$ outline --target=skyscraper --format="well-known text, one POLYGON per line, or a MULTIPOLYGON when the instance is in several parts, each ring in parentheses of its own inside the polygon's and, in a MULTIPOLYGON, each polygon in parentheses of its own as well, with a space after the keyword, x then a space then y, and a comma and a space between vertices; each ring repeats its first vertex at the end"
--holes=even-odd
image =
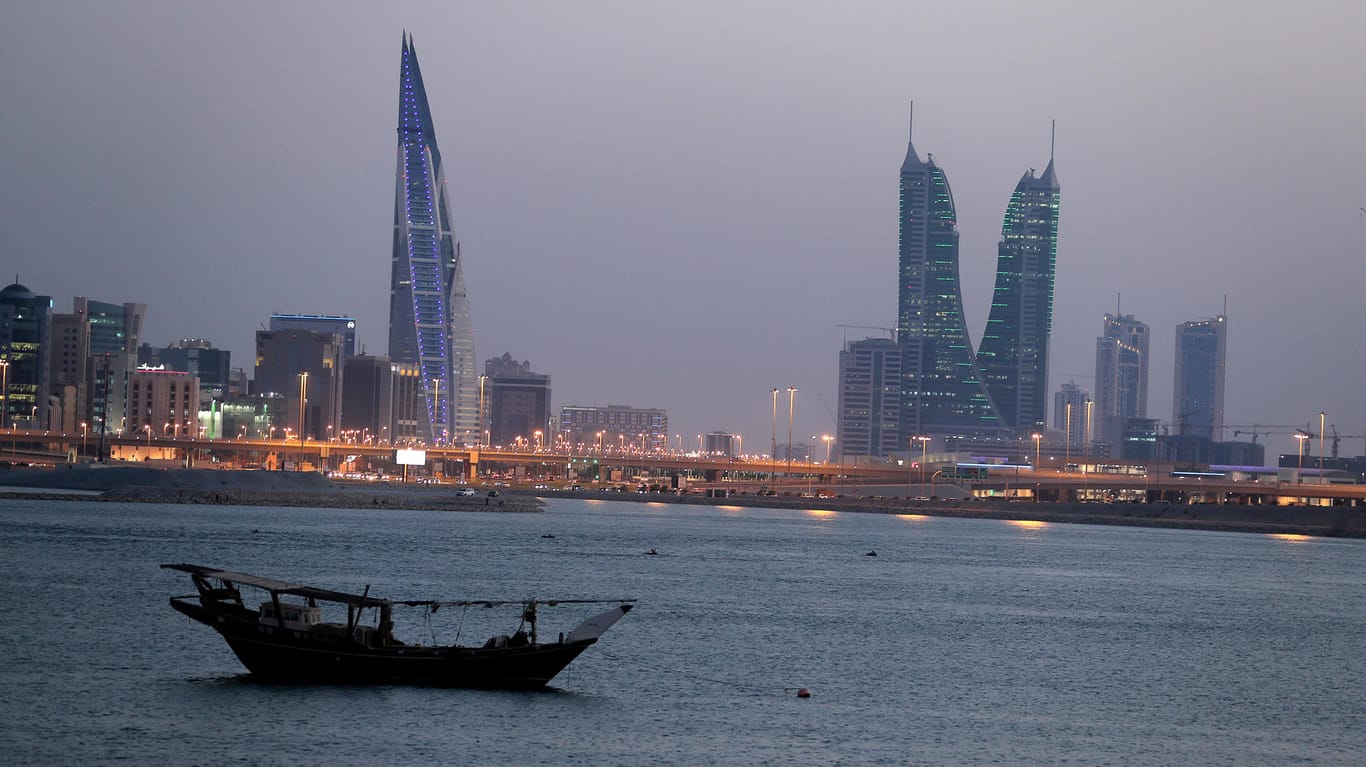
POLYGON ((390 315, 389 356, 393 362, 418 365, 426 408, 418 428, 429 443, 474 442, 478 436, 478 397, 471 322, 459 243, 455 239, 445 172, 437 145, 426 93, 411 37, 405 35, 402 46, 390 315))
POLYGON ((1130 315, 1105 313, 1103 320, 1103 333, 1096 341, 1095 404, 1096 427, 1100 440, 1117 446, 1122 442, 1128 418, 1146 418, 1149 360, 1149 327, 1130 315))
POLYGON ((977 358, 985 384, 1004 424, 1020 435, 1046 424, 1048 349, 1051 328, 1060 192, 1052 157, 1042 175, 1035 177, 1033 168, 1027 171, 1019 181, 1007 205, 998 252, 996 281, 990 313, 977 358))
POLYGON ((889 338, 869 338, 848 342, 839 355, 839 384, 836 446, 839 459, 861 456, 884 457, 899 450, 909 449, 909 443, 900 439, 899 410, 902 354, 896 343, 889 338))
POLYGON ((997 436, 1005 431, 982 380, 964 320, 959 279, 959 240, 955 209, 947 178, 931 156, 922 162, 910 140, 900 176, 899 272, 897 342, 903 352, 900 423, 901 439, 917 436, 997 436))
POLYGON ((1191 435, 1219 441, 1223 432, 1226 337, 1226 316, 1220 315, 1215 318, 1187 322, 1177 326, 1173 418, 1180 436, 1191 435))
POLYGON ((1053 428, 1064 433, 1067 445, 1072 449, 1080 451, 1087 448, 1087 442, 1095 439, 1091 431, 1092 424, 1088 423, 1088 417, 1094 418, 1095 407, 1088 394, 1073 382, 1069 382, 1060 386, 1054 397, 1053 428))

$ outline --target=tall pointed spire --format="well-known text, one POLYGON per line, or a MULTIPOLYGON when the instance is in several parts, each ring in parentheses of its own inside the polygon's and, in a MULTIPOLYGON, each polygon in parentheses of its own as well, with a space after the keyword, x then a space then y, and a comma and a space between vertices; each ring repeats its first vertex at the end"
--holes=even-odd
POLYGON ((394 438, 411 437, 431 444, 472 443, 480 434, 472 331, 460 247, 454 234, 445 174, 413 40, 405 31, 401 61, 390 317, 389 355, 394 362, 411 366, 419 380, 414 383, 424 402, 414 416, 416 433, 394 433, 394 438))
POLYGON ((911 169, 923 166, 925 163, 921 161, 913 145, 913 117, 914 103, 912 100, 910 108, 910 113, 908 123, 908 143, 906 156, 902 168, 904 170, 911 169))
POLYGON ((1054 168, 1054 156, 1056 132, 1056 120, 1053 120, 1050 135, 1050 157, 1049 162, 1043 173, 1040 177, 1040 181, 1047 185, 1050 188, 1055 190, 1059 189, 1059 184, 1057 180, 1054 168))

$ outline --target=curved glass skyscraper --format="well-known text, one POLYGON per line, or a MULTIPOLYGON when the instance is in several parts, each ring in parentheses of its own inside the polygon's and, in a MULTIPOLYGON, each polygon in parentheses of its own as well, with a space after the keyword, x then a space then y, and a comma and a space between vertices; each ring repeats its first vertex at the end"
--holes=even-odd
POLYGON ((1018 183, 1008 203, 1003 222, 993 300, 978 356, 978 364, 989 392, 1004 424, 1021 435, 1046 425, 1048 348, 1051 327, 1060 193, 1052 158, 1042 175, 1035 177, 1033 168, 1026 172, 1018 183))
POLYGON ((999 436, 1002 431, 1001 421, 982 382, 964 320, 959 275, 959 237, 952 194, 944 172, 934 162, 932 155, 922 162, 910 141, 901 170, 900 187, 898 343, 902 350, 901 436, 904 441, 919 436, 999 436))
POLYGON ((420 386, 426 406, 418 412, 426 424, 418 424, 430 444, 473 443, 479 440, 478 397, 471 322, 459 244, 455 239, 446 181, 423 82, 411 38, 405 34, 402 47, 390 315, 389 356, 395 362, 417 365, 422 379, 420 386))

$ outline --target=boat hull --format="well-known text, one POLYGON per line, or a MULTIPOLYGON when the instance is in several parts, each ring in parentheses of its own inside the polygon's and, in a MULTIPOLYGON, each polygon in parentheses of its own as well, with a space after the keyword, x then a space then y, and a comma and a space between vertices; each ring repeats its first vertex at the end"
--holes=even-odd
POLYGON ((295 630, 265 624, 252 612, 242 609, 210 608, 185 598, 171 598, 171 606, 183 614, 218 631, 242 663, 255 676, 268 681, 341 684, 410 684, 456 687, 504 689, 541 689, 597 639, 496 648, 396 646, 373 647, 337 634, 295 630))

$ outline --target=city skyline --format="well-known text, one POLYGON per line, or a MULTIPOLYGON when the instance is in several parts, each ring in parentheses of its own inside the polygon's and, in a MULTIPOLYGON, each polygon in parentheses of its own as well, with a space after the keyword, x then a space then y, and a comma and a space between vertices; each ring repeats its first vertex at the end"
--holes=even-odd
POLYGON ((1068 379, 1093 390, 1095 322, 1122 292, 1124 310, 1152 326, 1150 416, 1172 413, 1173 328, 1216 311, 1226 293, 1238 327, 1229 337, 1226 424, 1307 422, 1323 410, 1341 433, 1366 432, 1354 385, 1366 372, 1352 331, 1366 323, 1366 311, 1350 292, 1363 281, 1364 107, 1350 74, 1360 67, 1351 31, 1366 22, 1363 8, 1258 9, 1228 27, 1230 4, 1121 10, 974 4, 934 11, 936 33, 906 47, 906 30, 925 27, 924 10, 867 2, 857 14, 816 5, 698 5, 669 9, 616 6, 493 8, 307 6, 245 8, 179 9, 153 1, 110 9, 41 4, 14 8, 0 34, 7 137, 0 217, 0 266, 64 310, 71 295, 148 304, 144 340, 159 346, 181 337, 210 338, 245 362, 254 329, 276 311, 356 316, 359 346, 385 350, 389 193, 393 170, 393 34, 419 29, 432 98, 468 264, 478 360, 509 351, 555 377, 557 403, 620 402, 667 409, 678 433, 737 432, 758 446, 769 431, 769 389, 796 386, 797 439, 834 431, 837 354, 850 324, 891 327, 896 250, 895 205, 886 168, 902 153, 907 102, 924 105, 916 136, 951 173, 958 212, 966 325, 975 342, 986 325, 1004 192, 1046 148, 1048 121, 1058 119, 1058 153, 1068 184, 1047 392, 1068 379), (1006 55, 1027 40, 1046 41, 1031 53, 1047 88, 1022 88, 999 77, 1006 55), (1308 86, 1297 77, 1312 62, 1308 86))

